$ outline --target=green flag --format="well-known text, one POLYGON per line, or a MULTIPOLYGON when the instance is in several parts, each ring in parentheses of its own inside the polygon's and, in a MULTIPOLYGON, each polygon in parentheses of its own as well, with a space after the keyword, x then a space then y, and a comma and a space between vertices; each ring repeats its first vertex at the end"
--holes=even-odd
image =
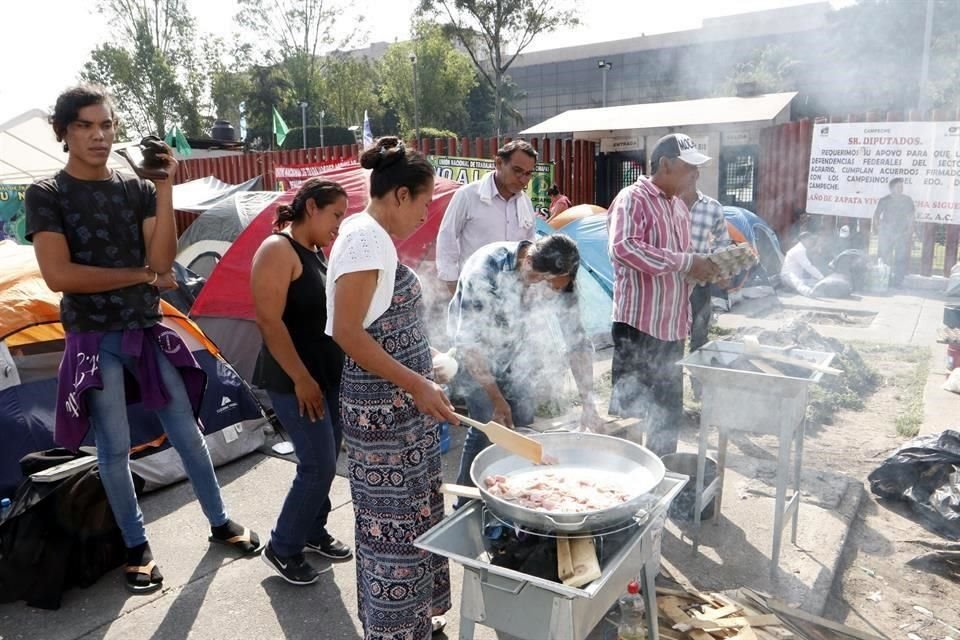
POLYGON ((174 126, 167 134, 164 141, 170 146, 174 148, 179 155, 184 156, 188 156, 192 154, 192 149, 183 133, 178 126, 174 126))
POLYGON ((275 107, 273 107, 273 132, 275 136, 278 147, 282 146, 289 130, 288 126, 286 124, 275 107))

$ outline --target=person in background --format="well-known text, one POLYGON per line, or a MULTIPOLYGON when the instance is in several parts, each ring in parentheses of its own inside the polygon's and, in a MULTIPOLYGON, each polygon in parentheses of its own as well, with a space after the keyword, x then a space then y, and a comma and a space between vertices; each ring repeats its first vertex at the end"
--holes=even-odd
MULTIPOLYGON (((541 312, 555 312, 567 349, 570 367, 579 391, 583 409, 581 426, 588 430, 598 428, 600 421, 593 393, 593 346, 583 329, 575 284, 579 263, 579 253, 575 242, 563 233, 540 237, 536 242, 498 242, 480 248, 465 264, 448 312, 448 334, 464 366, 457 382, 464 391, 470 417, 481 422, 496 421, 510 428, 532 425, 536 400, 531 391, 532 369, 537 366, 536 333, 544 330, 541 312), (537 308, 539 314, 528 314, 524 309, 537 308)), ((457 484, 472 486, 470 470, 474 458, 491 443, 486 435, 471 427, 464 443, 457 484)), ((461 498, 457 506, 467 502, 461 498)))
POLYGON ((458 424, 449 401, 432 376, 434 353, 427 340, 419 278, 411 269, 400 263, 392 238, 404 239, 424 222, 433 195, 434 169, 420 153, 406 150, 397 137, 381 138, 361 156, 361 165, 370 171, 370 202, 366 211, 349 217, 341 226, 338 241, 333 245, 327 281, 327 331, 345 352, 340 402, 348 455, 348 471, 355 515, 358 610, 366 640, 425 640, 445 625, 442 615, 450 608, 450 585, 447 559, 420 551, 412 542, 442 519, 444 504, 440 491, 441 465, 437 419, 458 424))
POLYGON ((117 174, 107 166, 118 125, 110 96, 100 87, 83 84, 59 95, 50 123, 68 155, 66 166, 54 176, 32 184, 25 193, 27 239, 32 241, 43 279, 51 290, 63 293, 59 315, 65 332, 65 347, 59 375, 55 437, 58 443, 76 451, 89 429, 93 429, 101 482, 127 549, 125 583, 128 590, 139 595, 161 589, 163 579, 149 545, 130 470, 131 432, 126 410, 128 399, 155 411, 172 446, 177 451, 210 527, 209 541, 229 545, 242 555, 256 554, 263 548, 258 535, 228 518, 211 459, 196 419, 207 378, 177 333, 161 325, 160 290, 177 287, 171 273, 177 246, 172 184, 178 166, 169 148, 159 156, 168 177, 150 182, 117 174))
POLYGON ((817 283, 825 277, 822 273, 812 262, 809 253, 817 250, 816 236, 810 232, 802 232, 798 238, 798 242, 786 253, 781 270, 781 280, 786 286, 800 294, 808 297, 813 295, 813 290, 817 283))
POLYGON ((339 387, 344 355, 332 338, 316 328, 326 323, 326 280, 327 266, 320 249, 333 243, 347 207, 347 193, 339 183, 312 177, 303 184, 289 205, 278 206, 273 234, 264 240, 253 259, 251 285, 257 324, 264 341, 254 376, 254 383, 268 392, 274 412, 293 442, 297 457, 297 471, 262 557, 286 581, 300 586, 317 582, 321 573, 304 559, 304 550, 337 560, 350 559, 353 551, 328 533, 325 526, 331 509, 329 491, 336 473, 336 462, 342 438, 339 416, 339 387))
POLYGON ((646 418, 647 448, 661 456, 676 451, 679 427, 682 417, 683 383, 681 368, 675 364, 683 357, 684 343, 691 329, 689 280, 711 281, 720 273, 717 267, 707 256, 691 252, 689 211, 677 195, 695 187, 700 167, 711 159, 698 151, 693 141, 684 134, 669 134, 658 141, 651 154, 652 177, 642 177, 619 193, 610 207, 608 218, 608 249, 614 268, 612 393, 609 412, 614 415, 646 418))
POLYGON ((878 229, 878 257, 891 268, 891 285, 900 287, 908 271, 913 244, 913 232, 915 209, 914 201, 903 193, 904 183, 903 178, 894 178, 888 183, 890 193, 879 200, 873 218, 873 226, 878 229))
POLYGON ((445 282, 450 293, 455 291, 460 272, 464 264, 477 249, 493 242, 510 241, 533 241, 536 237, 534 224, 535 210, 526 189, 536 167, 537 153, 527 141, 513 140, 499 149, 495 161, 495 170, 480 179, 457 190, 445 211, 436 240, 436 262, 439 280, 445 282))
MULTIPOLYGON (((687 187, 680 196, 690 213, 690 250, 697 254, 709 254, 729 246, 731 242, 722 205, 716 200, 699 191, 695 184, 687 187)), ((711 284, 695 285, 690 298, 692 321, 689 344, 690 352, 698 350, 708 342, 708 336, 712 315, 712 307, 711 284)))
POLYGON ((548 189, 548 195, 550 196, 551 202, 549 209, 549 219, 571 207, 573 202, 565 195, 561 193, 559 186, 555 185, 555 184, 548 189))

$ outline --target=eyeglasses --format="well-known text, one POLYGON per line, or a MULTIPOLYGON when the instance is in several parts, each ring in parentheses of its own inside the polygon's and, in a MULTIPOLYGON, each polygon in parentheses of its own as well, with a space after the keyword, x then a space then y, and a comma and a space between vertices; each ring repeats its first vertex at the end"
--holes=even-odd
POLYGON ((521 168, 511 164, 506 165, 510 167, 516 177, 521 178, 531 178, 535 170, 526 171, 521 168))

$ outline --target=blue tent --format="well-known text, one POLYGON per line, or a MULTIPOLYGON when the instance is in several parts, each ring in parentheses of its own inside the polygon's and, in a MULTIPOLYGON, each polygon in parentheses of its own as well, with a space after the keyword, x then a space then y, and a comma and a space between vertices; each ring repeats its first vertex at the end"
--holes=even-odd
POLYGON ((577 282, 583 325, 589 335, 608 334, 611 328, 612 316, 613 268, 607 250, 607 219, 605 215, 595 215, 575 220, 558 230, 553 229, 543 220, 537 219, 537 232, 541 235, 560 233, 570 236, 577 244, 580 255, 580 268, 590 276, 579 276, 577 282))
MULTIPOLYGON (((779 274, 784 257, 777 235, 774 231, 764 220, 754 213, 740 207, 724 206, 724 214, 728 224, 728 228, 732 226, 731 231, 736 231, 754 248, 758 255, 760 265, 769 277, 776 278, 779 274)), ((735 241, 737 233, 731 233, 735 241)))

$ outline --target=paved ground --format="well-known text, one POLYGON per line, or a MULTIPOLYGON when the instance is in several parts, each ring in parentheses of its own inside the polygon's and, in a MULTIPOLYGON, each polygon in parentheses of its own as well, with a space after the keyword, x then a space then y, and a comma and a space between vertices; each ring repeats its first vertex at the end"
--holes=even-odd
MULTIPOLYGON (((149 495, 143 502, 150 538, 166 578, 164 591, 150 596, 131 597, 122 589, 120 572, 113 572, 88 589, 69 592, 59 612, 32 610, 19 603, 0 605, 0 639, 74 640, 111 638, 200 639, 266 638, 354 639, 361 637, 357 621, 354 564, 339 564, 314 587, 292 587, 274 575, 260 559, 236 559, 220 548, 206 545, 206 526, 188 485, 182 484, 149 495)), ((711 590, 746 585, 775 593, 814 612, 821 612, 862 493, 861 485, 834 470, 805 467, 798 548, 785 541, 781 569, 772 581, 768 575, 772 521, 772 456, 769 450, 740 441, 731 451, 723 517, 717 526, 705 525, 702 553, 694 557, 684 530, 671 523, 663 541, 665 565, 676 574, 711 590)), ((814 306, 878 312, 870 327, 816 326, 821 332, 841 338, 933 346, 943 304, 937 295, 895 295, 865 298, 856 302, 815 302, 789 296, 783 299, 788 309, 814 306)), ((257 453, 219 470, 231 516, 267 535, 295 469, 291 462, 257 453)), ((333 489, 332 533, 351 542, 353 526, 347 481, 338 476, 333 489)), ((957 396, 936 389, 944 379, 934 366, 928 388, 928 429, 946 419, 957 396)), ((776 325, 783 321, 744 317, 744 308, 721 318, 721 326, 776 325)), ((461 569, 452 566, 454 608, 446 637, 457 638, 461 569)), ((696 428, 690 425, 683 430, 681 449, 695 450, 696 428)), ((454 479, 459 439, 453 451, 445 456, 445 476, 454 479)), ((492 631, 480 627, 475 637, 482 640, 496 637, 492 631)), ((601 352, 596 369, 604 370, 610 352, 601 352)), ((600 640, 604 629, 593 634, 600 640)))

